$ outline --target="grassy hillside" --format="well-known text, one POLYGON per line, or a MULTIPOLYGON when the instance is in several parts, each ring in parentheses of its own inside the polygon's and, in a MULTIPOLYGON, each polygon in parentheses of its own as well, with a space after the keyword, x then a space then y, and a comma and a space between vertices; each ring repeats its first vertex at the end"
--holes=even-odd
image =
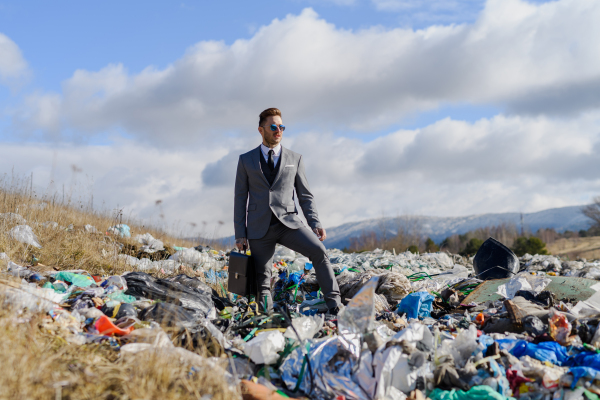
POLYGON ((566 239, 567 238, 560 239, 546 246, 549 252, 554 255, 565 256, 569 257, 572 260, 579 258, 592 259, 600 259, 600 237, 596 236, 597 237, 585 237, 566 239))
MULTIPOLYGON (((80 324, 67 318, 54 319, 45 313, 18 310, 12 309, 9 300, 21 285, 21 280, 5 273, 7 260, 1 260, 0 280, 0 398, 45 399, 53 398, 88 399, 226 399, 241 398, 239 390, 228 386, 222 369, 215 368, 215 364, 227 363, 227 359, 205 358, 201 361, 184 359, 174 351, 147 351, 125 357, 118 350, 119 342, 99 344, 75 344, 66 342, 67 332, 72 324, 80 324), (198 369, 199 363, 206 366, 198 369)), ((60 204, 52 199, 30 196, 26 189, 13 186, 0 191, 0 252, 6 253, 12 262, 41 271, 50 269, 59 270, 83 269, 95 275, 105 276, 122 273, 130 269, 116 257, 122 251, 134 255, 139 244, 132 240, 106 234, 107 228, 121 222, 129 225, 133 235, 148 232, 165 243, 167 249, 161 257, 168 257, 171 246, 191 247, 193 243, 183 241, 133 220, 87 209, 78 205, 60 204), (30 225, 42 248, 19 242, 9 235, 10 228, 25 224, 30 225), (84 225, 93 225, 97 231, 86 229, 84 225)), ((195 352, 205 357, 218 355, 196 347, 195 352)))

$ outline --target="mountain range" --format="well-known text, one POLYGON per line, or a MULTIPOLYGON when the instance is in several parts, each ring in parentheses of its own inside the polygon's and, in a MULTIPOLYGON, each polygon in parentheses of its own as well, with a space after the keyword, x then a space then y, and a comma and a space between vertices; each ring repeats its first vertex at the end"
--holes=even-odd
POLYGON ((327 229, 327 239, 324 243, 327 248, 342 248, 350 246, 350 239, 358 236, 363 232, 374 232, 380 237, 386 231, 388 236, 395 236, 398 232, 398 227, 408 225, 418 227, 418 231, 423 235, 432 238, 436 243, 440 243, 443 239, 454 234, 463 234, 476 229, 491 226, 497 226, 503 224, 513 224, 520 229, 522 224, 525 230, 535 232, 541 228, 553 228, 558 232, 563 232, 567 230, 576 231, 589 228, 590 220, 581 213, 582 206, 568 206, 570 207, 555 208, 532 213, 516 213, 516 212, 474 215, 459 217, 407 216, 372 219, 347 223, 327 229))

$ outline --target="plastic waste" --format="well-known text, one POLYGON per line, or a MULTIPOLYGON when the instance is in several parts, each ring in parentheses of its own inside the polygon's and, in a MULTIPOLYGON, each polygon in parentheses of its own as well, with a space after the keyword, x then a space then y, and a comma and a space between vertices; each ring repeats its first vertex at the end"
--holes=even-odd
POLYGON ((22 225, 26 224, 26 220, 20 215, 15 213, 8 212, 10 213, 0 213, 0 221, 4 222, 5 223, 13 223, 17 224, 22 225))
POLYGON ((84 224, 84 230, 89 233, 98 233, 98 231, 96 227, 90 224, 86 224, 85 226, 84 224))
POLYGON ((277 353, 283 350, 285 346, 285 339, 282 333, 278 331, 270 331, 258 335, 246 343, 244 347, 244 352, 255 364, 273 364, 279 359, 279 355, 277 353))
POLYGON ((287 328, 283 336, 286 338, 297 340, 299 335, 299 340, 302 341, 309 339, 311 339, 321 330, 324 323, 324 318, 321 314, 321 316, 304 316, 292 319, 292 325, 295 329, 295 331, 290 327, 287 328), (296 332, 298 335, 297 337, 296 332))
POLYGON ((191 326, 198 319, 194 314, 182 307, 171 303, 157 303, 152 306, 141 311, 139 315, 139 318, 144 321, 154 321, 163 326, 169 327, 182 326, 191 326))
POLYGON ((131 237, 130 227, 128 225, 124 224, 118 224, 109 228, 108 231, 110 233, 116 234, 122 237, 127 237, 127 238, 131 237))
POLYGON ((172 281, 164 279, 157 279, 143 272, 133 272, 128 274, 124 275, 128 288, 125 294, 131 295, 137 298, 143 298, 155 300, 160 300, 180 306, 205 318, 214 306, 211 295, 205 291, 187 286, 177 281, 172 281))
POLYGON ((38 248, 42 247, 33 231, 31 227, 27 225, 18 225, 14 227, 9 231, 9 236, 18 241, 32 246, 38 248))
POLYGON ((350 301, 346 307, 338 314, 338 329, 341 335, 366 333, 374 328, 375 310, 374 297, 378 282, 378 277, 372 277, 350 301))
POLYGON ((396 311, 398 313, 406 313, 408 319, 414 319, 418 318, 421 319, 431 316, 432 303, 435 297, 427 292, 415 292, 407 295, 400 303, 396 311))
POLYGON ((572 330, 572 326, 565 315, 559 312, 555 308, 550 308, 549 319, 549 332, 551 337, 559 343, 563 345, 567 345, 569 341, 569 336, 572 330))
POLYGON ((531 315, 527 315, 522 321, 523 326, 526 332, 527 332, 534 336, 538 336, 543 335, 547 331, 546 327, 542 321, 538 317, 531 315))
POLYGON ((524 273, 513 276, 508 283, 498 286, 497 293, 508 299, 513 299, 519 291, 530 291, 537 295, 542 292, 551 281, 549 278, 542 276, 534 276, 528 273, 524 273))
POLYGON ((200 252, 192 248, 182 250, 178 251, 174 254, 169 257, 169 260, 172 260, 178 263, 190 266, 200 266, 208 261, 208 257, 206 253, 200 252))
POLYGON ((150 233, 147 233, 143 235, 137 235, 134 239, 143 245, 140 251, 151 254, 160 251, 164 250, 164 243, 160 240, 154 238, 150 233))
POLYGON ((484 280, 495 279, 500 279, 510 277, 514 275, 519 271, 520 265, 519 260, 513 252, 507 247, 495 239, 490 237, 482 245, 477 252, 473 260, 473 266, 477 278, 484 280))
POLYGON ((349 399, 369 399, 359 385, 352 378, 353 371, 357 369, 361 352, 360 335, 347 335, 343 336, 332 336, 317 340, 309 341, 306 347, 300 346, 293 350, 284 360, 279 369, 280 375, 288 390, 295 391, 299 390, 313 398, 324 399, 331 399, 339 396, 343 396, 349 399))
POLYGON ((436 388, 427 396, 432 400, 485 400, 489 399, 496 400, 509 400, 512 398, 500 394, 491 387, 486 385, 482 385, 478 386, 475 386, 467 391, 459 390, 454 390, 446 391, 436 388))
POLYGON ((119 290, 127 290, 127 284, 125 279, 121 276, 111 276, 104 280, 101 284, 101 286, 105 288, 108 286, 112 285, 116 286, 119 290))
POLYGON ((116 291, 107 295, 106 298, 111 300, 113 301, 117 301, 123 303, 133 303, 136 301, 136 297, 125 294, 123 291, 116 291))
POLYGON ((107 316, 101 316, 94 325, 96 329, 100 335, 108 335, 106 336, 114 335, 121 336, 129 334, 134 329, 133 326, 125 329, 120 328, 113 323, 111 321, 107 316))
POLYGON ((92 278, 88 276, 75 273, 72 272, 60 271, 53 276, 55 280, 58 280, 71 283, 75 286, 84 288, 90 286, 96 282, 92 278))

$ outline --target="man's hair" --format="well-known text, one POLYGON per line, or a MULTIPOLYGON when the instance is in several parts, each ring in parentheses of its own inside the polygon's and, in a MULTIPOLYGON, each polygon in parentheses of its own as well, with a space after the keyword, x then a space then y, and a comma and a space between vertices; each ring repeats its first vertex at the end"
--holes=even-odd
POLYGON ((279 109, 275 108, 268 108, 260 113, 259 118, 259 126, 263 126, 262 125, 269 116, 280 116, 281 118, 281 112, 279 109))

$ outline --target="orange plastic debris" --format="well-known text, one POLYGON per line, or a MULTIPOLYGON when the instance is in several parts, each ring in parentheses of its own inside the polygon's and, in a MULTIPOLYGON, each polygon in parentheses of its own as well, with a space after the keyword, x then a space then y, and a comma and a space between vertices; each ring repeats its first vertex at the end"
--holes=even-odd
POLYGON ((122 329, 113 324, 110 319, 106 316, 102 316, 95 322, 95 327, 98 331, 100 335, 106 335, 104 336, 113 335, 122 336, 131 333, 135 328, 132 326, 126 329, 122 329))
POLYGON ((483 324, 485 320, 485 317, 483 313, 480 313, 476 316, 475 321, 476 323, 480 325, 484 325, 483 324))

